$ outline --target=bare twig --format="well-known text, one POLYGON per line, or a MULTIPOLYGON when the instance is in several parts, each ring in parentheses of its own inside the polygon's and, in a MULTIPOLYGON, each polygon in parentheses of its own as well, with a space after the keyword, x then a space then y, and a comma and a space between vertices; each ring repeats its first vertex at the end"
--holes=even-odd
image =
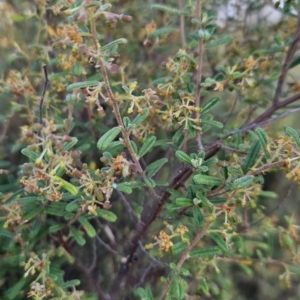
MULTIPOLYGON (((184 16, 182 13, 180 16, 180 32, 181 42, 181 46, 184 47, 186 43, 185 32, 185 21, 184 16)), ((178 0, 178 4, 179 10, 183 10, 183 5, 182 0, 178 0)))
POLYGON ((241 232, 242 231, 243 231, 253 227, 257 226, 265 219, 271 215, 276 211, 282 206, 284 202, 286 202, 290 195, 293 190, 294 190, 295 186, 296 185, 294 185, 290 187, 286 194, 275 207, 268 212, 260 219, 255 222, 254 222, 247 227, 242 228, 241 232))
POLYGON ((288 73, 290 63, 291 63, 293 59, 297 49, 300 38, 300 17, 299 15, 295 35, 294 33, 294 38, 288 50, 282 67, 282 71, 280 77, 279 77, 275 93, 273 100, 273 105, 276 107, 278 105, 280 97, 281 97, 283 86, 288 73))
MULTIPOLYGON (((198 57, 197 64, 196 85, 197 83, 196 89, 195 102, 195 106, 196 108, 200 108, 201 100, 201 90, 202 72, 203 54, 204 48, 204 44, 202 39, 199 39, 198 46, 198 57)), ((196 7, 195 16, 201 23, 202 13, 202 2, 201 0, 197 0, 196 3, 196 7)), ((202 135, 201 131, 197 131, 197 141, 199 150, 203 150, 203 147, 201 139, 201 135, 202 135)), ((199 111, 196 111, 196 119, 200 119, 200 115, 199 111)))
POLYGON ((45 79, 44 85, 41 98, 40 97, 39 112, 39 120, 40 124, 43 124, 43 104, 45 96, 45 95, 49 81, 48 78, 47 65, 45 64, 44 63, 43 67, 45 79))
POLYGON ((123 194, 122 192, 118 191, 118 193, 119 197, 123 204, 128 214, 132 220, 136 223, 138 219, 138 218, 133 210, 130 205, 126 198, 123 194))
MULTIPOLYGON (((183 264, 189 257, 189 253, 196 245, 199 241, 207 232, 211 223, 209 221, 202 230, 198 232, 196 236, 190 244, 185 250, 181 258, 177 264, 177 270, 180 270, 183 264)), ((169 289, 173 281, 173 278, 169 278, 162 293, 160 297, 160 300, 164 300, 166 297, 169 289)))
POLYGON ((158 265, 161 265, 168 268, 169 266, 168 264, 161 261, 155 258, 146 251, 142 243, 140 241, 139 244, 141 250, 146 256, 150 258, 152 262, 158 265))

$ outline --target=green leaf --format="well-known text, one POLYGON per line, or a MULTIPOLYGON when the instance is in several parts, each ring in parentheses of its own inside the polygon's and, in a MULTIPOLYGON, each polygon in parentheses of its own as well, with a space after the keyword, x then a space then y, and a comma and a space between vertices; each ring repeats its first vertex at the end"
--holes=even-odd
POLYGON ((151 4, 151 9, 154 9, 166 12, 170 14, 183 15, 187 15, 188 17, 189 13, 188 11, 182 11, 178 9, 171 7, 159 4, 153 4, 152 6, 151 4))
POLYGON ((215 97, 211 99, 202 107, 201 112, 202 113, 206 112, 213 108, 219 101, 220 99, 217 97, 215 97))
POLYGON ((245 175, 254 164, 259 154, 261 146, 259 139, 255 139, 251 145, 242 167, 244 173, 245 175))
POLYGON ((26 215, 22 218, 24 219, 22 220, 29 221, 35 217, 42 212, 44 208, 41 206, 39 207, 37 207, 31 211, 26 215))
POLYGON ((85 245, 86 241, 82 235, 83 234, 74 227, 72 225, 70 228, 70 231, 75 240, 78 244, 82 246, 85 245))
POLYGON ((72 280, 65 282, 61 285, 61 288, 65 289, 76 286, 80 284, 80 280, 76 279, 72 280))
POLYGON ((94 228, 87 219, 83 217, 79 217, 78 220, 81 225, 82 225, 86 232, 87 232, 88 236, 92 238, 96 236, 96 230, 94 228))
POLYGON ((197 65, 197 63, 194 57, 193 57, 185 52, 178 52, 176 55, 176 57, 180 58, 184 58, 189 61, 195 65, 197 65))
POLYGON ((181 207, 184 207, 193 205, 193 201, 191 199, 183 197, 180 197, 176 199, 176 204, 181 207))
POLYGON ((231 186, 232 189, 241 188, 245 188, 249 186, 253 183, 254 179, 254 176, 250 175, 246 175, 244 176, 239 178, 233 181, 232 185, 231 186))
POLYGON ((209 287, 205 278, 201 277, 199 281, 199 285, 201 289, 205 295, 209 295, 209 287))
POLYGON ((15 285, 13 280, 9 286, 11 287, 1 291, 5 293, 4 294, 3 299, 11 300, 18 299, 20 295, 20 292, 28 282, 28 279, 24 278, 20 278, 16 284, 15 285))
POLYGON ((75 200, 67 204, 66 209, 66 211, 71 212, 76 211, 80 208, 79 207, 78 199, 75 200))
POLYGON ((222 237, 217 233, 213 233, 215 232, 211 233, 210 232, 210 236, 216 243, 223 252, 227 252, 228 251, 228 247, 226 243, 222 237))
POLYGON ((156 141, 156 137, 155 136, 151 136, 146 139, 146 140, 143 144, 138 153, 138 156, 141 157, 142 157, 151 150, 154 145, 155 141, 156 141))
POLYGON ((25 148, 21 150, 21 153, 26 156, 32 161, 30 162, 35 162, 37 158, 39 158, 40 155, 39 154, 29 150, 26 148, 25 148))
POLYGON ((193 209, 193 218, 195 221, 197 225, 202 225, 204 222, 204 218, 202 213, 199 207, 198 206, 194 206, 193 209))
POLYGON ((266 158, 270 159, 270 155, 267 148, 268 142, 268 137, 264 130, 261 128, 257 128, 255 131, 256 134, 259 140, 265 154, 266 158))
POLYGON ((176 275, 175 275, 173 279, 172 283, 169 290, 169 294, 174 297, 175 297, 176 300, 180 300, 184 298, 185 296, 185 292, 184 285, 186 285, 186 283, 180 276, 176 275))
POLYGON ((221 179, 214 177, 206 175, 200 174, 198 174, 193 176, 193 179, 196 184, 201 184, 215 186, 221 186, 223 183, 221 179))
POLYGON ((138 149, 136 143, 134 141, 130 140, 130 143, 132 147, 134 152, 137 154, 138 153, 138 149))
POLYGON ((168 162, 168 160, 167 158, 163 158, 158 160, 157 160, 147 166, 145 170, 147 173, 147 177, 151 178, 152 177, 161 169, 164 164, 168 162))
POLYGON ((300 139, 298 134, 296 130, 290 127, 285 127, 284 129, 287 136, 293 137, 292 138, 296 144, 298 148, 299 151, 300 149, 300 139))
POLYGON ((103 52, 111 50, 120 44, 126 44, 127 42, 128 41, 124 38, 120 38, 118 39, 113 41, 100 48, 100 51, 103 52))
POLYGON ((50 233, 55 233, 64 228, 65 225, 63 224, 56 224, 51 226, 50 226, 48 230, 49 230, 50 233))
POLYGON ((135 292, 134 291, 135 295, 139 296, 141 300, 154 300, 154 298, 151 290, 149 286, 148 285, 145 289, 140 287, 141 288, 138 288, 135 292))
POLYGON ((90 81, 78 82, 68 85, 66 89, 67 91, 71 91, 75 89, 79 89, 88 87, 95 86, 99 85, 99 81, 97 81, 93 80, 95 81, 90 81))
POLYGON ((224 36, 216 40, 206 44, 205 47, 207 49, 213 48, 216 47, 227 44, 231 43, 233 41, 233 37, 228 35, 227 35, 225 36, 224 36))
POLYGON ((140 124, 149 116, 150 112, 149 108, 144 108, 143 111, 143 113, 140 112, 133 121, 132 124, 135 124, 137 126, 140 124))
POLYGON ((289 66, 289 69, 293 68, 299 65, 300 63, 300 55, 298 56, 293 60, 289 66))
POLYGON ((223 128, 223 124, 220 122, 213 120, 201 120, 201 123, 204 124, 208 125, 212 127, 221 128, 223 128))
POLYGON ((207 198, 199 191, 197 191, 196 194, 197 200, 198 198, 201 202, 201 203, 206 210, 210 213, 214 212, 213 211, 213 206, 207 198))
POLYGON ((101 209, 96 209, 97 215, 106 220, 110 222, 115 222, 117 220, 117 216, 112 212, 107 210, 101 209))
POLYGON ((97 148, 100 150, 104 150, 109 147, 113 140, 118 136, 121 131, 120 127, 114 127, 108 131, 98 140, 97 144, 97 148))
POLYGON ((61 185, 63 189, 64 189, 74 196, 78 194, 78 190, 77 187, 61 178, 57 176, 54 176, 54 181, 59 182, 61 185))
POLYGON ((132 189, 131 188, 128 184, 123 183, 119 183, 117 184, 113 184, 113 188, 114 188, 122 192, 127 194, 131 194, 132 193, 132 189))
POLYGON ((60 202, 51 202, 50 206, 46 207, 46 212, 49 214, 57 216, 64 216, 66 213, 66 203, 60 202))
POLYGON ((78 141, 79 140, 75 137, 72 137, 72 140, 69 142, 64 144, 63 148, 66 152, 67 151, 73 147, 78 141))
POLYGON ((153 188, 156 186, 155 181, 153 179, 149 178, 145 177, 147 178, 144 178, 143 180, 148 187, 153 188))
POLYGON ((173 253, 176 254, 180 253, 187 248, 188 244, 185 242, 180 241, 180 242, 177 243, 173 245, 172 250, 173 253))
POLYGON ((220 248, 216 246, 212 247, 210 247, 198 249, 193 249, 195 250, 190 251, 189 256, 191 258, 196 258, 206 256, 211 256, 221 254, 220 248))
POLYGON ((149 36, 154 38, 165 35, 169 35, 170 34, 178 31, 178 29, 176 28, 165 27, 157 29, 152 32, 151 32, 149 36))
POLYGON ((175 153, 176 157, 181 161, 187 164, 192 166, 191 159, 186 153, 180 150, 177 150, 175 153))

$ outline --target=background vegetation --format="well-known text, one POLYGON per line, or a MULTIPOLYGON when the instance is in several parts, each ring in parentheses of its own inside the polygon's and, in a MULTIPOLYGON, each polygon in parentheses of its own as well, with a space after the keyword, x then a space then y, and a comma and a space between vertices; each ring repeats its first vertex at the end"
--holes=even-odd
POLYGON ((299 211, 298 198, 300 137, 297 132, 300 94, 298 49, 300 37, 299 1, 249 1, 229 13, 230 18, 220 28, 220 9, 228 8, 222 0, 132 1, 52 0, 0 1, 0 91, 1 95, 0 204, 0 299, 272 299, 299 299, 299 211), (267 5, 281 14, 277 22, 272 22, 261 14, 267 5))

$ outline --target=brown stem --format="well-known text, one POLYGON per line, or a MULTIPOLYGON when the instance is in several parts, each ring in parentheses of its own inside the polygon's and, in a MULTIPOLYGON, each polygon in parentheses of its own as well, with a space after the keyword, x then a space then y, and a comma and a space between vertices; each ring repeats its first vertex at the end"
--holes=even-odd
POLYGON ((275 93, 273 100, 273 105, 276 106, 279 102, 279 100, 281 96, 284 83, 286 79, 288 73, 289 67, 294 57, 296 51, 298 47, 298 45, 300 38, 300 17, 299 15, 295 34, 292 42, 288 50, 282 67, 282 71, 280 77, 279 77, 275 93))
MULTIPOLYGON (((208 222, 202 230, 198 232, 196 236, 190 244, 185 250, 182 256, 177 264, 177 270, 180 270, 184 262, 189 258, 189 254, 191 250, 195 247, 201 238, 206 234, 211 223, 212 222, 208 222)), ((161 295, 160 300, 164 300, 166 298, 167 294, 168 291, 173 281, 173 278, 169 278, 165 287, 161 295)))
POLYGON ((40 101, 39 107, 40 117, 40 124, 43 124, 43 111, 42 111, 44 99, 47 87, 49 82, 48 78, 47 65, 45 64, 44 63, 43 67, 45 79, 44 85, 41 98, 40 101))
MULTIPOLYGON (((184 15, 180 15, 180 32, 181 42, 181 46, 184 47, 186 43, 185 32, 185 24, 184 15)), ((183 10, 183 5, 182 0, 178 0, 178 6, 180 10, 183 10)))
MULTIPOLYGON (((202 74, 203 54, 204 48, 204 44, 202 39, 199 39, 198 46, 198 50, 197 69, 196 80, 197 88, 196 86, 195 106, 196 108, 200 108, 201 102, 201 88, 202 74)), ((202 6, 201 0, 197 0, 196 5, 195 17, 201 22, 202 13, 202 9, 201 4, 202 6)), ((201 135, 202 135, 201 131, 197 131, 197 141, 199 150, 203 150, 203 147, 201 139, 201 135)), ((196 110, 196 119, 200 119, 200 112, 196 110)))

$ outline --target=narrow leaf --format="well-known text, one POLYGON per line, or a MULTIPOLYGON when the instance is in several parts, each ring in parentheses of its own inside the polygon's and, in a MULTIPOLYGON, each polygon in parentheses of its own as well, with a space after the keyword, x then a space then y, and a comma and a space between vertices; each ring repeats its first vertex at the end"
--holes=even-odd
POLYGON ((210 232, 210 236, 216 243, 223 252, 227 252, 228 251, 228 247, 226 243, 222 237, 217 233, 213 233, 215 232, 211 233, 210 232))
POLYGON ((162 167, 164 164, 168 162, 168 160, 167 158, 163 158, 158 160, 157 160, 147 166, 145 170, 147 172, 147 176, 150 178, 154 176, 162 167))
POLYGON ((112 212, 107 210, 101 209, 97 209, 96 211, 98 216, 99 216, 104 219, 110 222, 115 222, 117 220, 117 216, 112 212))
POLYGON ((172 250, 173 253, 176 254, 180 253, 187 248, 188 244, 185 242, 180 241, 180 242, 177 243, 173 245, 172 250))
POLYGON ((121 131, 120 127, 114 127, 108 131, 98 140, 97 144, 97 148, 100 150, 104 150, 109 147, 112 141, 118 136, 121 131))
POLYGON ((196 174, 198 175, 193 176, 193 179, 196 184, 201 184, 215 186, 219 186, 223 184, 222 180, 218 178, 206 175, 200 174, 196 174))
POLYGON ((268 140, 267 134, 265 132, 262 128, 257 128, 255 131, 256 134, 259 140, 265 154, 266 158, 270 159, 270 155, 267 148, 268 140))
POLYGON ((42 206, 38 207, 37 207, 33 210, 23 217, 24 220, 29 221, 35 217, 42 212, 43 208, 42 206))
POLYGON ((201 112, 202 113, 206 112, 213 108, 219 101, 220 99, 216 97, 215 97, 211 99, 202 107, 201 112))
POLYGON ((103 52, 110 50, 116 46, 120 44, 126 44, 127 42, 128 41, 124 38, 120 38, 118 39, 113 41, 105 45, 100 48, 100 51, 103 52))
POLYGON ((207 198, 199 191, 197 191, 196 194, 197 199, 201 200, 201 202, 204 208, 210 213, 214 212, 213 211, 213 206, 207 198))
POLYGON ((150 178, 144 178, 144 181, 147 186, 151 188, 154 188, 156 185, 154 180, 150 178))
POLYGON ((232 186, 231 184, 232 189, 241 188, 245 188, 249 186, 253 183, 254 179, 254 176, 250 175, 246 175, 244 176, 239 178, 233 181, 232 186))
POLYGON ((62 229, 62 227, 63 229, 65 225, 63 224, 56 224, 51 226, 50 226, 48 230, 49 230, 50 233, 55 233, 62 229))
POLYGON ((216 40, 206 44, 205 47, 207 49, 208 49, 220 46, 221 45, 223 45, 231 43, 233 41, 233 37, 228 35, 226 36, 224 36, 216 40))
POLYGON ((149 108, 144 108, 142 112, 139 113, 133 121, 132 124, 135 124, 137 126, 143 122, 149 115, 150 113, 149 108))
POLYGON ((80 231, 79 231, 75 228, 72 226, 70 227, 70 231, 75 240, 79 245, 83 246, 86 242, 86 241, 82 235, 80 231))
POLYGON ((184 207, 193 205, 193 201, 190 199, 188 198, 180 197, 176 199, 176 204, 181 207, 184 207))
POLYGON ((300 139, 298 134, 296 130, 290 127, 285 127, 285 129, 284 129, 286 134, 291 137, 292 137, 295 143, 297 144, 298 150, 300 150, 300 139))
POLYGON ((154 145, 155 141, 156 141, 156 137, 155 136, 152 136, 148 137, 140 149, 137 156, 142 157, 151 150, 154 145))
POLYGON ((131 194, 132 192, 132 191, 131 187, 127 184, 121 183, 117 183, 119 184, 113 184, 113 187, 118 190, 126 194, 131 194))
POLYGON ((67 91, 71 91, 75 89, 85 88, 88 87, 95 86, 99 85, 99 81, 86 81, 82 82, 78 82, 68 85, 66 89, 67 91))
POLYGON ((202 225, 204 221, 204 218, 202 213, 199 207, 198 206, 194 206, 193 209, 193 217, 197 225, 202 225))
POLYGON ((78 141, 79 140, 75 137, 72 137, 72 140, 69 142, 64 144, 63 148, 66 152, 67 151, 73 147, 78 141))
POLYGON ((64 189, 74 196, 78 194, 78 191, 77 187, 61 178, 57 176, 55 176, 54 179, 55 181, 60 183, 63 189, 64 189))
POLYGON ((86 232, 87 232, 88 236, 92 238, 96 236, 96 230, 94 228, 87 219, 83 217, 79 217, 78 220, 81 225, 82 225, 86 232))
POLYGON ((75 279, 68 281, 62 284, 61 286, 64 290, 65 289, 76 286, 80 284, 80 280, 76 279, 75 279))
POLYGON ((183 15, 188 15, 190 14, 186 11, 182 11, 178 9, 171 7, 159 4, 153 4, 152 6, 151 4, 151 9, 154 9, 166 12, 170 14, 183 15))
POLYGON ((222 253, 219 248, 220 247, 215 246, 214 247, 210 247, 198 249, 195 249, 190 252, 189 255, 190 258, 196 258, 206 256, 211 256, 215 255, 220 254, 222 253))
POLYGON ((80 208, 79 207, 78 199, 75 200, 67 204, 66 209, 66 211, 71 212, 76 211, 80 208))
POLYGON ((242 167, 244 173, 245 175, 254 164, 259 154, 261 146, 259 139, 255 139, 251 145, 242 167))
POLYGON ((176 157, 181 161, 187 164, 192 166, 191 160, 189 156, 184 152, 180 150, 177 150, 175 153, 176 157))

